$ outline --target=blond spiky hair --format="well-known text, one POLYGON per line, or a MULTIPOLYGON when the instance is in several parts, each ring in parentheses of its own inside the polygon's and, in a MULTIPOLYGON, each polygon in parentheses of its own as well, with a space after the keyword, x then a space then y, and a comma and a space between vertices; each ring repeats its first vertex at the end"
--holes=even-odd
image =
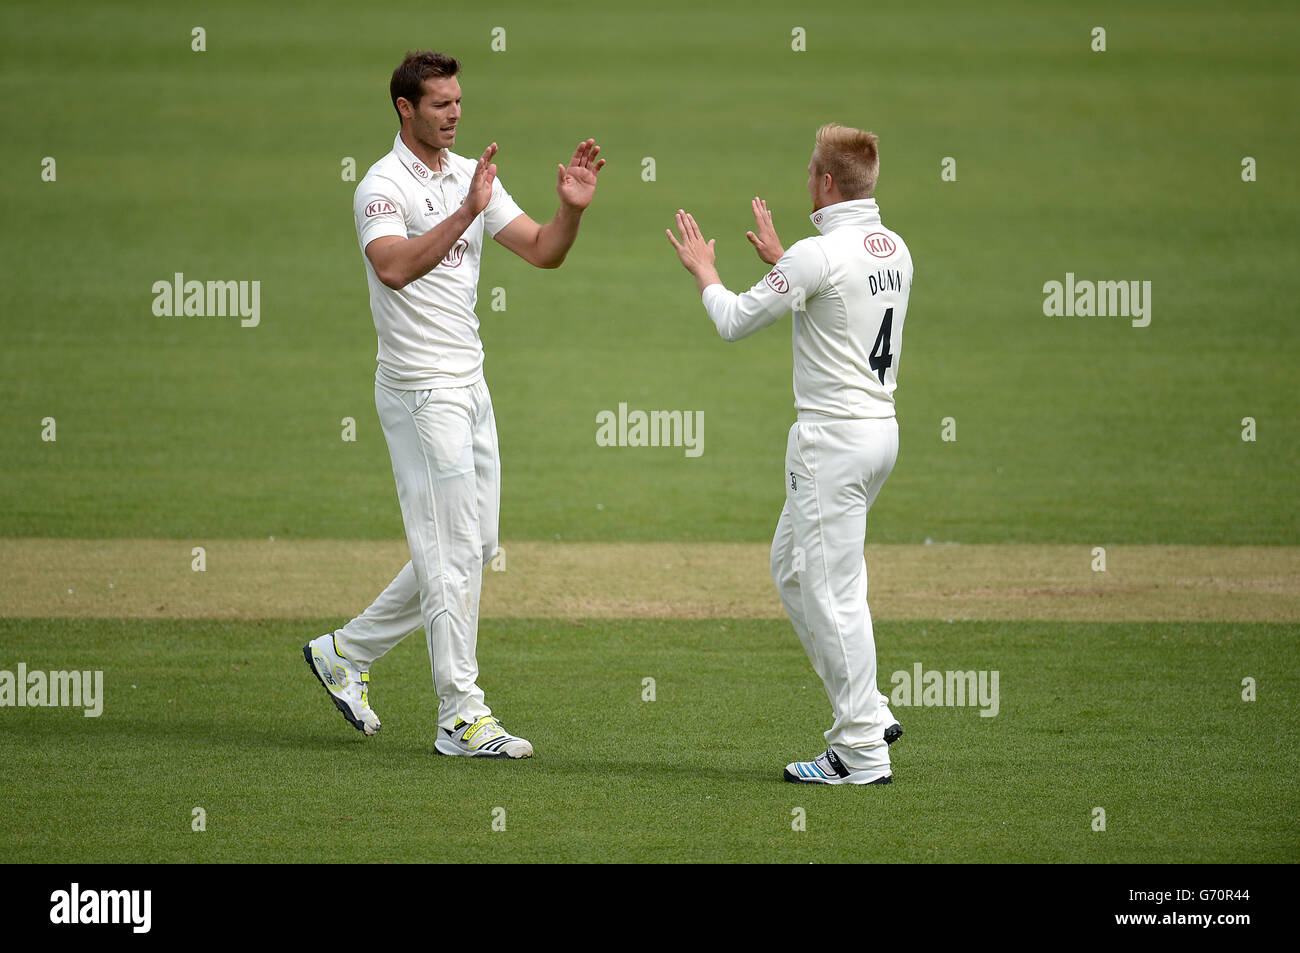
POLYGON ((879 171, 878 137, 870 132, 829 122, 817 131, 813 165, 819 175, 829 173, 844 199, 861 199, 871 197, 878 179, 879 171))

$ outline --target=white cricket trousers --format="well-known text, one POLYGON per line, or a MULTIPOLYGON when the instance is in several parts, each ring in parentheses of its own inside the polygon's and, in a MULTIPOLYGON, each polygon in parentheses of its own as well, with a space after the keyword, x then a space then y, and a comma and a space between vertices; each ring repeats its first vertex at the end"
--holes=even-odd
POLYGON ((851 770, 887 769, 890 762, 884 732, 894 721, 885 696, 878 691, 875 641, 867 600, 868 581, 864 553, 867 514, 896 461, 898 449, 897 420, 889 419, 800 420, 789 429, 785 481, 786 498, 771 548, 771 572, 783 604, 817 675, 822 679, 832 707, 833 723, 824 736, 829 746, 851 770))
POLYGON ((481 380, 469 386, 419 391, 396 391, 376 382, 376 405, 391 457, 411 559, 367 610, 334 633, 343 654, 365 669, 417 629, 424 627, 435 689, 439 700, 438 727, 452 728, 458 718, 470 722, 490 713, 479 685, 476 652, 482 572, 497 550, 500 500, 498 443, 493 410, 487 384, 481 380))

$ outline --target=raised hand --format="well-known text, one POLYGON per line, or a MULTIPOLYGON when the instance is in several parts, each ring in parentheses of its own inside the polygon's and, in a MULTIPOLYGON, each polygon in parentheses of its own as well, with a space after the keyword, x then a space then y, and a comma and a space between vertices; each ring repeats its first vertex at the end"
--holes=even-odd
POLYGON ((776 264, 784 253, 784 249, 781 244, 774 227, 771 213, 768 209, 766 201, 756 196, 751 203, 756 224, 755 230, 746 232, 746 236, 754 247, 761 260, 770 265, 776 264))
POLYGON ((485 209, 491 198, 493 184, 497 173, 497 166, 491 161, 499 148, 494 141, 483 153, 477 163, 464 204, 473 218, 485 209))
POLYGON ((715 239, 705 241, 699 228, 692 215, 680 209, 675 217, 677 227, 682 237, 680 243, 671 229, 666 229, 667 236, 676 250, 681 262, 686 269, 697 276, 705 269, 712 270, 715 260, 715 239))
POLYGON ((599 172, 606 160, 597 158, 600 148, 592 138, 579 143, 567 167, 558 165, 557 191, 563 204, 572 209, 580 211, 588 207, 593 200, 599 172))

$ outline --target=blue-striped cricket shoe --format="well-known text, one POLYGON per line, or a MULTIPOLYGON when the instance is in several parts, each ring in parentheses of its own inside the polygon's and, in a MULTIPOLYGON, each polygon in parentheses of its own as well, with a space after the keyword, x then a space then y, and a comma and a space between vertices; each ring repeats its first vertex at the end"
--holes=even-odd
POLYGON ((892 776, 888 768, 854 771, 845 766, 833 750, 829 749, 812 761, 790 763, 784 770, 784 781, 798 783, 835 785, 840 784, 892 784, 892 776))

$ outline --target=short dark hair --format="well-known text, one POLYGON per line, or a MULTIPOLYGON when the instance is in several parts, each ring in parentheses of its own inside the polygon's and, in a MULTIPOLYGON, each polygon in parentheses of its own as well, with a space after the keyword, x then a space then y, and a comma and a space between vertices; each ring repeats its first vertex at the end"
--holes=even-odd
POLYGON ((418 107, 423 91, 422 81, 429 78, 455 77, 462 66, 456 58, 437 51, 413 51, 407 53, 402 62, 393 72, 390 83, 390 92, 394 108, 402 119, 396 103, 399 98, 406 98, 414 107, 418 107))

